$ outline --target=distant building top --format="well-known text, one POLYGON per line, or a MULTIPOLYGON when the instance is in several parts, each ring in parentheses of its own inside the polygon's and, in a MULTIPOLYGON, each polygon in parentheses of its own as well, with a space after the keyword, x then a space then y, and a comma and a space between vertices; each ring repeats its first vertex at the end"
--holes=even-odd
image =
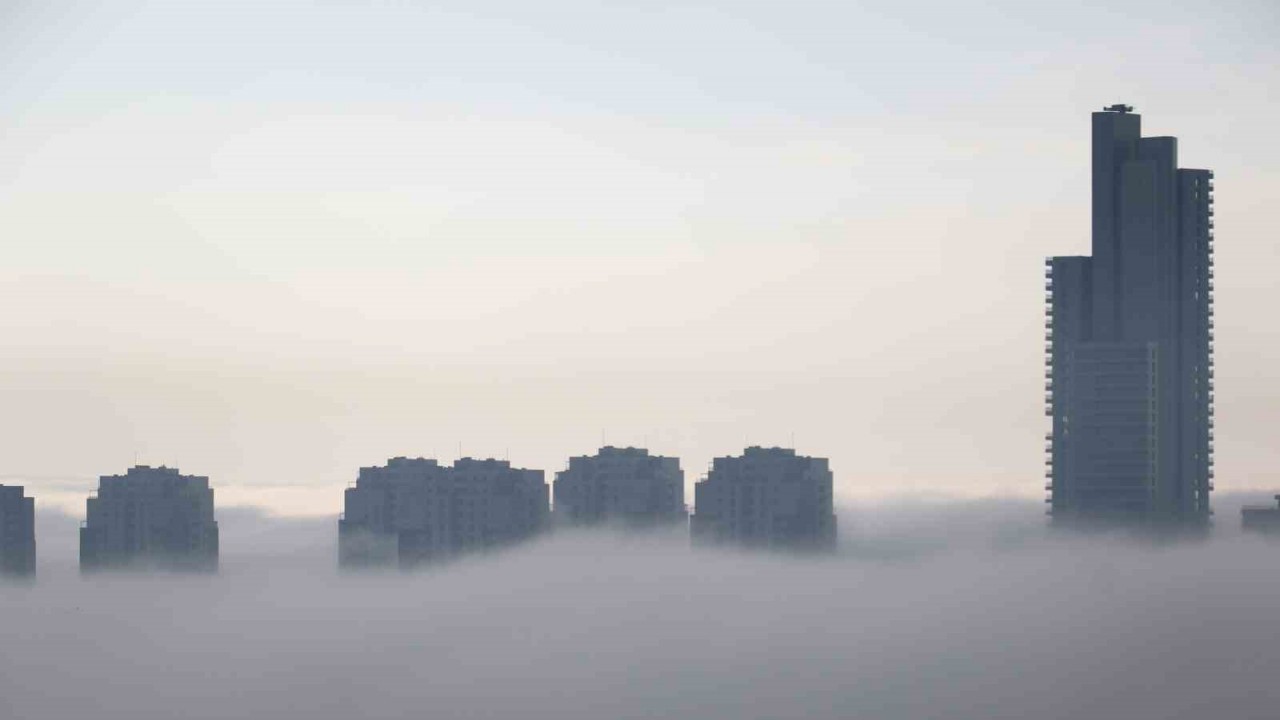
POLYGON ((1276 506, 1268 505, 1246 505, 1243 509, 1244 512, 1252 512, 1256 513, 1260 512, 1275 513, 1280 513, 1280 494, 1273 496, 1277 502, 1276 506))
POLYGON ((648 449, 643 448, 627 447, 623 448, 607 445, 599 449, 598 454, 602 456, 608 455, 645 457, 649 455, 648 449))
POLYGON ((1114 104, 1103 108, 1103 112, 1128 113, 1134 111, 1134 106, 1123 104, 1114 104))
POLYGON ((100 489, 105 490, 120 488, 154 488, 158 486, 180 484, 207 488, 209 481, 208 476, 182 475, 178 468, 170 468, 165 466, 153 467, 145 465, 138 465, 128 469, 124 475, 100 475, 100 489))

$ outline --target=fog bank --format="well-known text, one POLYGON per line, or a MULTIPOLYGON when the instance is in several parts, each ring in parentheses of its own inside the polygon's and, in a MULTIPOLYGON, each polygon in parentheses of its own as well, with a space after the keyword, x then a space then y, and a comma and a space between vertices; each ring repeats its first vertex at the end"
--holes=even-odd
POLYGON ((1207 541, 1174 543, 1048 535, 1039 503, 1008 501, 842 509, 841 552, 825 559, 692 549, 683 533, 564 532, 517 549, 407 574, 396 571, 341 575, 336 571, 334 521, 271 518, 245 509, 222 509, 222 571, 216 576, 77 576, 72 518, 43 514, 38 583, 1 586, 0 716, 18 718, 114 717, 151 718, 305 717, 752 718, 1200 718, 1274 718, 1280 699, 1274 673, 1280 659, 1274 613, 1280 594, 1276 544, 1238 533, 1238 498, 1218 502, 1218 527, 1207 541))

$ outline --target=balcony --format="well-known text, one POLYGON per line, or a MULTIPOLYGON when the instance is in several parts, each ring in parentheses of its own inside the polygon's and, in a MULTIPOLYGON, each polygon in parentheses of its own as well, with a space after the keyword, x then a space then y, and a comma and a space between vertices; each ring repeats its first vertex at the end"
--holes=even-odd
POLYGON ((1045 271, 1045 278, 1052 278, 1053 274, 1053 270, 1051 266, 1046 266, 1045 271))

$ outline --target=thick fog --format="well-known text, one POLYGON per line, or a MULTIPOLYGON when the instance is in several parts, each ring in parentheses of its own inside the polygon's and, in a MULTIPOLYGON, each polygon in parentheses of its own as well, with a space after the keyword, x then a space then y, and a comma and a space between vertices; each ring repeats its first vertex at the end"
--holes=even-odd
POLYGON ((273 518, 248 510, 221 510, 222 568, 217 576, 79 576, 75 569, 75 519, 46 513, 39 518, 40 570, 36 583, 0 586, 0 718, 466 717, 583 718, 1272 718, 1280 716, 1279 544, 1239 533, 1238 498, 1219 501, 1217 523, 1208 541, 1165 542, 1112 536, 1085 538, 1046 533, 1041 505, 1021 501, 843 508, 841 551, 827 558, 691 549, 684 533, 562 532, 522 547, 422 571, 340 574, 335 567, 335 521, 273 518))

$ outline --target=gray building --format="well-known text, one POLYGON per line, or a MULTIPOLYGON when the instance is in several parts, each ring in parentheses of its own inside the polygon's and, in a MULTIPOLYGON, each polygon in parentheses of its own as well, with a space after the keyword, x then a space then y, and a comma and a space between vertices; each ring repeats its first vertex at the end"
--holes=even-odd
POLYGON ((694 542, 709 544, 728 543, 746 546, 825 550, 835 548, 837 530, 833 504, 833 476, 827 459, 798 456, 793 449, 748 447, 742 456, 715 458, 709 474, 695 486, 695 510, 690 524, 694 542))
POLYGON ((554 507, 557 518, 569 524, 590 524, 618 522, 630 525, 647 525, 688 521, 684 500, 684 474, 677 458, 650 455, 646 449, 605 446, 595 456, 578 456, 570 458, 568 468, 556 474, 554 485, 554 507))
POLYGON ((154 568, 213 571, 217 569, 219 544, 218 526, 214 518, 214 494, 207 477, 182 475, 177 468, 135 466, 122 475, 101 476, 97 494, 87 500, 87 518, 80 530, 80 565, 82 570, 114 568, 154 568))
POLYGON ((1169 524, 1203 524, 1209 517, 1213 469, 1213 172, 1178 167, 1176 138, 1141 136, 1141 118, 1128 106, 1116 105, 1092 114, 1092 255, 1046 260, 1046 413, 1053 421, 1046 439, 1047 502, 1055 523, 1098 520, 1169 524))
POLYGON ((36 548, 34 526, 34 498, 26 497, 22 486, 7 486, 0 483, 0 575, 30 575, 35 573, 36 548))
POLYGON ((1280 495, 1275 495, 1276 505, 1248 505, 1242 508, 1242 529, 1249 531, 1280 535, 1280 495))
POLYGON ((339 563, 346 567, 394 564, 405 566, 456 556, 467 552, 496 548, 528 539, 547 527, 549 518, 549 494, 543 471, 512 468, 507 461, 461 458, 448 468, 431 459, 391 458, 385 466, 361 467, 356 483, 345 491, 344 513, 339 521, 339 563))

